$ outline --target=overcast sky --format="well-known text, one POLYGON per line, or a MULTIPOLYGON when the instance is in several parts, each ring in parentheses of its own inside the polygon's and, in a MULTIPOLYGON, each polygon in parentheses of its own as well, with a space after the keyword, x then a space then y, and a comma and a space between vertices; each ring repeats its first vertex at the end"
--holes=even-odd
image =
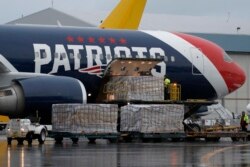
MULTIPOLYGON (((238 26, 241 27, 241 32, 250 34, 250 0, 148 0, 145 13, 146 13, 142 23, 150 25, 150 20, 155 18, 149 18, 145 16, 158 14, 158 16, 166 15, 169 20, 162 20, 173 29, 178 26, 185 28, 183 25, 176 25, 183 23, 187 24, 190 22, 189 28, 191 28, 191 24, 208 24, 216 30, 217 23, 222 24, 226 24, 222 27, 228 27, 232 30, 238 26), (186 20, 190 18, 190 21, 186 20), (201 23, 193 23, 197 22, 201 23)), ((105 16, 95 14, 100 13, 108 13, 120 0, 71 0, 73 1, 65 0, 53 0, 53 6, 54 8, 74 16, 83 19, 87 18, 86 13, 95 17, 103 17, 105 16)), ((0 0, 0 24, 2 24, 42 10, 52 6, 52 0, 0 0)), ((98 21, 104 18, 95 18, 97 19, 91 22, 98 24, 98 21)), ((154 22, 156 28, 157 26, 157 22, 154 22)), ((154 29, 154 24, 150 26, 154 29)))

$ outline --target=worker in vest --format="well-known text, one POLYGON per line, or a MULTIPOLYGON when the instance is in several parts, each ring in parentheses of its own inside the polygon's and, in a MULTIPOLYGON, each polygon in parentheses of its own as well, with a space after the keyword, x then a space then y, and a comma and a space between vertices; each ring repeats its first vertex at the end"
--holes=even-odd
POLYGON ((164 88, 165 86, 164 92, 164 97, 165 95, 164 99, 166 100, 169 99, 169 92, 170 94, 169 90, 169 86, 171 82, 169 78, 165 75, 164 78, 164 88))
POLYGON ((244 112, 246 111, 242 111, 241 122, 240 121, 242 131, 247 131, 247 128, 249 121, 248 115, 244 112))

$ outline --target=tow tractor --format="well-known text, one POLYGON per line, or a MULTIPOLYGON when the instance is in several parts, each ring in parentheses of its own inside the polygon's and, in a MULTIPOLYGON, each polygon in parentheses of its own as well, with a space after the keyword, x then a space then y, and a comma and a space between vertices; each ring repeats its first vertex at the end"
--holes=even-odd
POLYGON ((6 126, 9 120, 9 117, 1 115, 0 116, 0 131, 5 129, 6 126))
POLYGON ((38 139, 39 143, 40 144, 44 144, 47 134, 47 128, 45 125, 41 125, 38 123, 32 123, 30 119, 11 119, 7 125, 6 131, 7 141, 10 146, 13 139, 17 140, 19 145, 22 145, 24 140, 26 140, 30 146, 32 143, 33 139, 38 139))

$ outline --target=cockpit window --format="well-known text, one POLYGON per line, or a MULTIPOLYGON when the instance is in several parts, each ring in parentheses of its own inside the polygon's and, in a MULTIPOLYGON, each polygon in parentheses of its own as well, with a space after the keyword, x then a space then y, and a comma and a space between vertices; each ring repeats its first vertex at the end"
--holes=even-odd
POLYGON ((231 57, 225 52, 224 53, 224 61, 229 62, 229 63, 233 61, 231 57))

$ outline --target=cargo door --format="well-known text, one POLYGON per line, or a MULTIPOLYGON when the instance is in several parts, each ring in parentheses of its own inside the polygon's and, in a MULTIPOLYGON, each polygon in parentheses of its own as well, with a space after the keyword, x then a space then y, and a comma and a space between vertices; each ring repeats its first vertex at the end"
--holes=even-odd
POLYGON ((201 50, 197 48, 191 48, 190 50, 192 58, 192 74, 195 75, 202 75, 204 71, 204 60, 203 56, 204 56, 201 50))
POLYGON ((161 58, 157 59, 139 58, 117 58, 119 59, 114 59, 114 60, 110 62, 104 73, 104 76, 140 76, 151 75, 151 70, 159 63, 163 61, 163 59, 161 58))

